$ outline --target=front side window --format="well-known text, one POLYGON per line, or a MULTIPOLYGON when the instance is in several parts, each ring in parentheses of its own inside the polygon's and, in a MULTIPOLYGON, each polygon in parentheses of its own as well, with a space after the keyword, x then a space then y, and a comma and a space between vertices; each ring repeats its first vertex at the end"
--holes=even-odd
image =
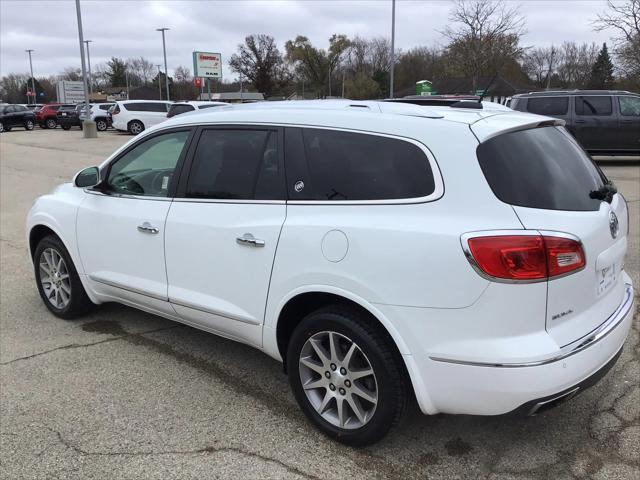
POLYGON ((589 116, 594 115, 611 115, 612 111, 612 102, 610 96, 575 96, 575 111, 577 115, 589 116))
POLYGON ((192 198, 254 200, 284 200, 282 178, 277 143, 277 131, 245 129, 241 130, 225 129, 212 129, 203 131, 194 155, 187 186, 186 196, 192 198))
POLYGON ((106 186, 108 191, 119 194, 164 197, 168 195, 170 185, 176 166, 181 155, 190 131, 179 131, 159 135, 143 141, 118 159, 110 168, 106 186))
POLYGON ((553 116, 562 115, 566 115, 568 110, 568 97, 544 97, 540 98, 529 98, 527 104, 527 111, 536 114, 553 116))
POLYGON ((621 115, 626 116, 640 116, 640 97, 620 96, 618 99, 620 110, 621 115))
MULTIPOLYGON (((295 163, 305 162, 308 180, 288 177, 291 198, 296 200, 355 201, 404 199, 426 197, 435 191, 435 181, 428 158, 417 145, 403 140, 374 135, 322 129, 302 128, 302 150, 296 153, 294 148, 287 148, 287 165, 292 164, 291 174, 296 175, 295 163)), ((296 138, 295 128, 287 131, 287 141, 291 140, 291 146, 295 148, 296 138)))

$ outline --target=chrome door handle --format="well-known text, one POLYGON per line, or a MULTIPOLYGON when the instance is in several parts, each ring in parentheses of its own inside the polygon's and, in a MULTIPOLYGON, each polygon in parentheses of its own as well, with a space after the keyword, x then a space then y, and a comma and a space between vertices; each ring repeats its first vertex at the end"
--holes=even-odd
POLYGON ((255 247, 265 247, 265 241, 260 239, 256 239, 253 235, 249 233, 245 233, 242 237, 237 237, 236 242, 241 245, 245 245, 255 247))
POLYGON ((143 224, 138 226, 137 228, 139 232, 146 233, 155 234, 159 233, 159 229, 153 226, 148 222, 144 222, 143 224))

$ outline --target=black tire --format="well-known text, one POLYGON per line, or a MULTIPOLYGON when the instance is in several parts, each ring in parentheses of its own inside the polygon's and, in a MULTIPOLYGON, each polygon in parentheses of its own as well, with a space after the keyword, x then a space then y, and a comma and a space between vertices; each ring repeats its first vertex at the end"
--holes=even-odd
POLYGON ((406 407, 408 396, 408 383, 402 359, 390 335, 370 317, 357 309, 346 306, 334 305, 314 312, 306 316, 295 329, 288 345, 287 364, 289 379, 296 400, 307 417, 324 433, 333 439, 350 446, 366 446, 376 442, 386 435, 390 428, 399 421, 406 407), (362 427, 351 429, 341 428, 331 423, 321 416, 310 402, 302 385, 299 366, 299 358, 306 341, 312 336, 323 331, 335 332, 355 343, 366 356, 374 372, 377 389, 377 403, 371 418, 362 427))
POLYGON ((68 125, 61 125, 61 128, 66 131, 69 130, 70 130, 71 127, 68 125))
POLYGON ((96 122, 96 127, 97 131, 106 131, 108 127, 107 121, 103 119, 96 119, 95 124, 96 122))
POLYGON ((143 132, 145 128, 143 123, 142 122, 137 120, 134 120, 128 123, 128 130, 130 134, 135 135, 137 135, 143 132))
POLYGON ((3 130, 5 132, 10 132, 12 129, 12 127, 6 126, 5 126, 3 130))
POLYGON ((3 123, 1 121, 0 124, 0 133, 2 133, 6 131, 6 130, 3 123))
POLYGON ((34 267, 37 286, 41 297, 47 308, 55 315, 60 318, 67 319, 74 319, 87 313, 95 306, 88 297, 80 280, 76 269, 68 252, 64 245, 58 237, 54 235, 50 235, 43 238, 39 243, 36 248, 34 256, 34 267), (40 263, 44 261, 43 252, 49 249, 53 249, 61 256, 65 263, 70 282, 70 298, 67 305, 62 308, 56 308, 47 297, 41 281, 41 273, 40 263))
POLYGON ((32 120, 26 120, 24 124, 24 126, 25 130, 30 131, 34 129, 35 125, 34 121, 32 120))
POLYGON ((55 129, 57 126, 57 122, 55 119, 51 118, 49 119, 47 119, 45 123, 46 128, 51 129, 55 129))

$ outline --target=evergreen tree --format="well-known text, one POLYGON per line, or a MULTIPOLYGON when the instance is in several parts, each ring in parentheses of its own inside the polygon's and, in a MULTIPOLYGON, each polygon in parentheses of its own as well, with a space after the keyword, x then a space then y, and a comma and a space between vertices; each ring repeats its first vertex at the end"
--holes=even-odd
POLYGON ((613 87, 614 80, 613 75, 614 66, 609 55, 606 43, 603 43, 603 46, 598 55, 592 69, 589 84, 589 88, 596 89, 609 89, 613 87))

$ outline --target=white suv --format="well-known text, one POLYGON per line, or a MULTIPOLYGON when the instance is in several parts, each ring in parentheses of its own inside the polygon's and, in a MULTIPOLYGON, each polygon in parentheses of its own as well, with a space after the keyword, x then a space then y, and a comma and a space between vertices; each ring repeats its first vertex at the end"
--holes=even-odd
POLYGON ((628 230, 627 203, 561 125, 560 121, 530 114, 367 102, 322 101, 243 106, 178 116, 123 146, 100 166, 82 170, 73 181, 38 199, 27 217, 28 238, 39 292, 49 310, 63 319, 84 314, 94 304, 116 301, 248 344, 283 362, 296 398, 305 414, 325 433, 347 444, 362 445, 379 440, 399 417, 412 394, 425 414, 443 413, 493 415, 516 411, 531 415, 571 397, 593 383, 615 363, 631 325, 634 296, 630 278, 623 269, 628 230))
POLYGON ((148 128, 166 120, 167 113, 172 102, 164 101, 136 100, 128 100, 126 101, 118 101, 111 112, 112 122, 115 129, 122 131, 127 131, 133 135, 137 135, 148 128))

